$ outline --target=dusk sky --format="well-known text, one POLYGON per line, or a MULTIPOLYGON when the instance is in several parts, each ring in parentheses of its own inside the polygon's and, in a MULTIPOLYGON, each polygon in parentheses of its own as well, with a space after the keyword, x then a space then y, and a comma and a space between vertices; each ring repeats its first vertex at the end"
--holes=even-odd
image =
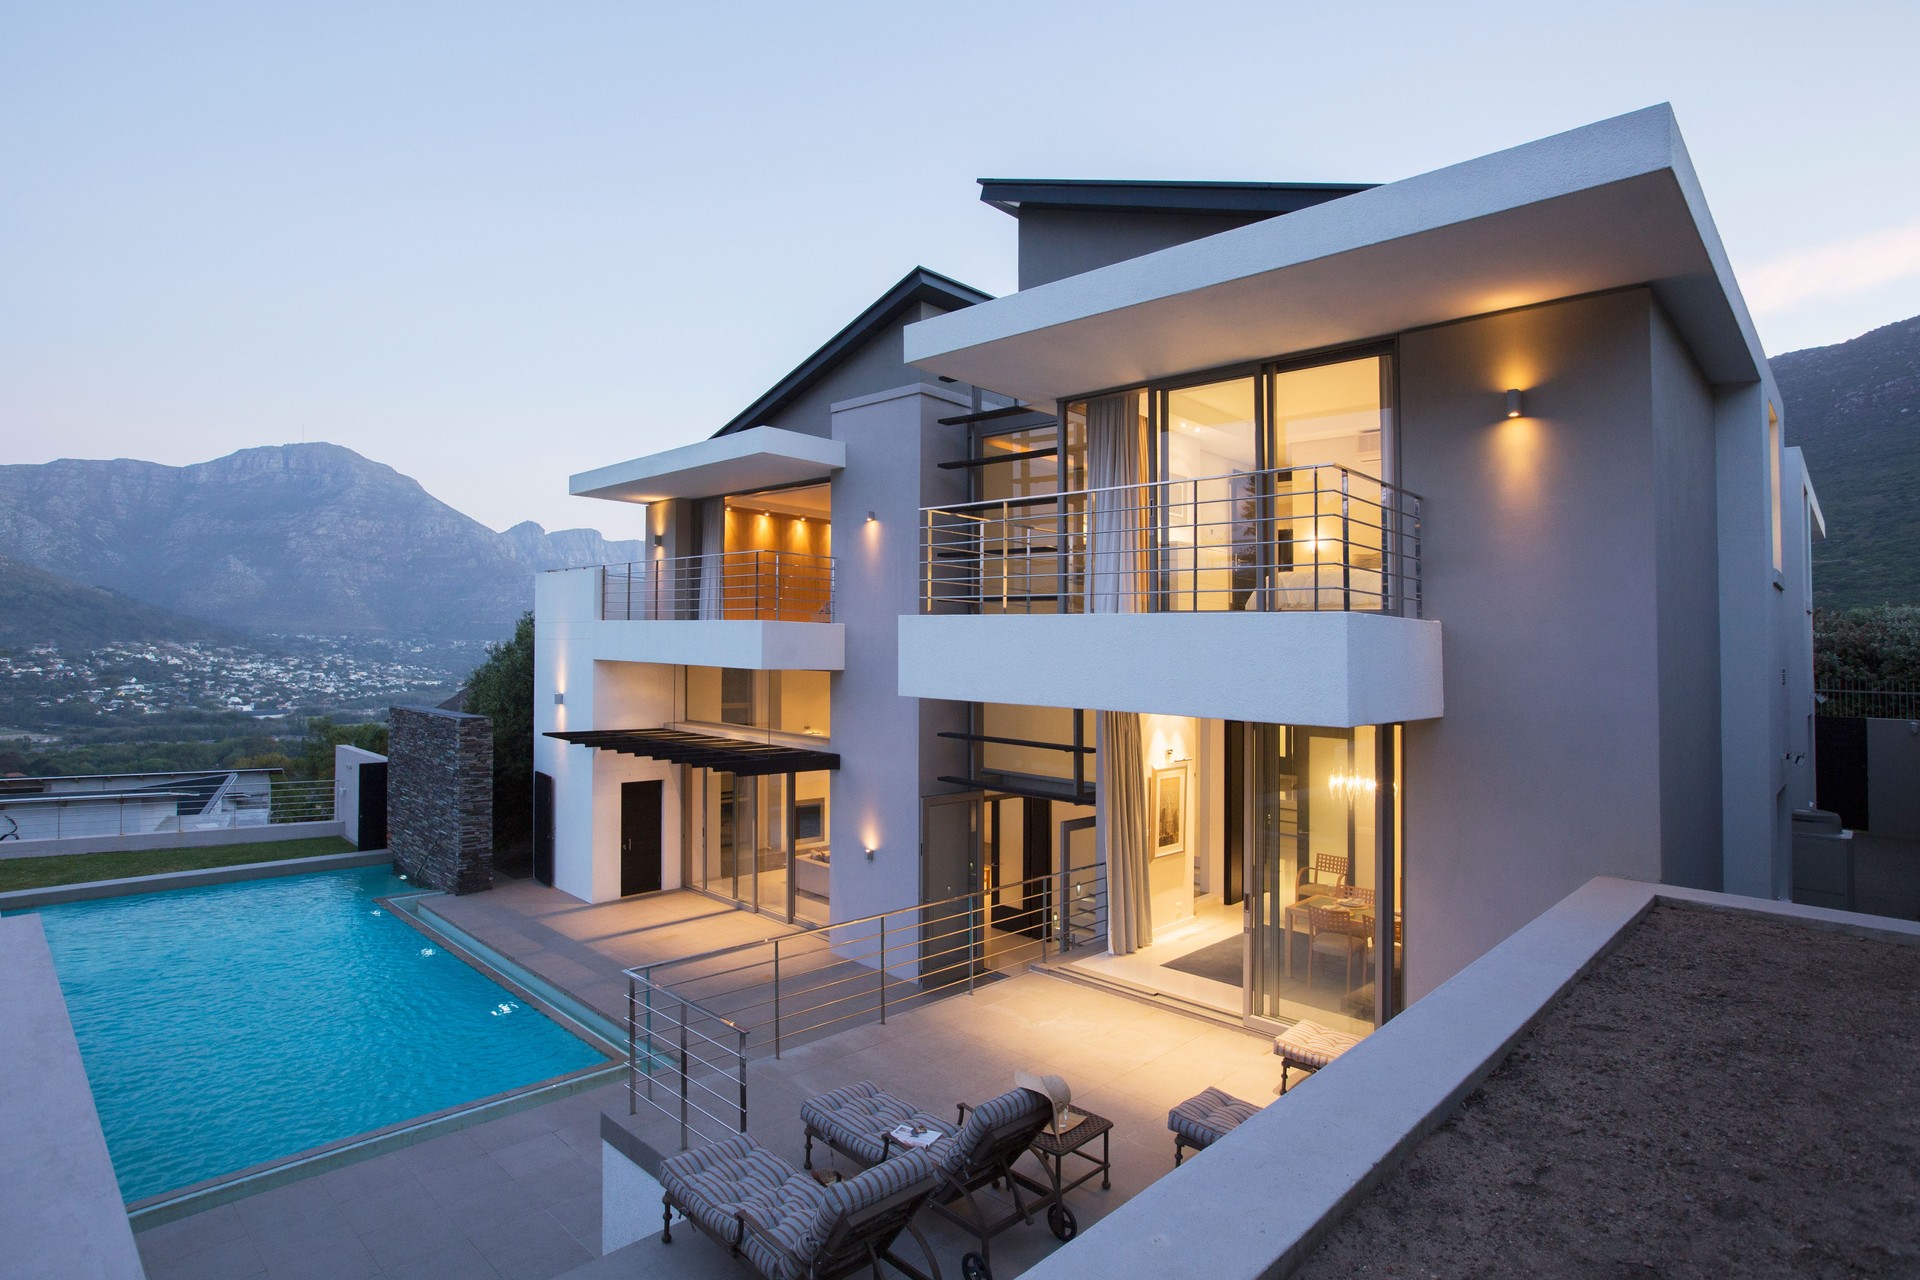
POLYGON ((0 462, 122 456, 185 464, 253 445, 327 439, 392 465, 495 529, 525 519, 634 536, 638 511, 566 496, 568 474, 707 436, 917 263, 998 294, 1014 288, 1014 221, 977 201, 978 176, 1391 181, 1661 101, 1671 102, 1769 352, 1837 342, 1920 310, 1920 4, 1301 5, 1277 3, 657 4, 10 4, 0 18, 0 462))

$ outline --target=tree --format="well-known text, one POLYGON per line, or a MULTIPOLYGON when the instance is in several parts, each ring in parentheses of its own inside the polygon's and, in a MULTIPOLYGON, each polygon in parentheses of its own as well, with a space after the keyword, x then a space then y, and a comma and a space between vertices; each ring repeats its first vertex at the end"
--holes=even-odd
POLYGON ((1822 689, 1851 688, 1891 691, 1920 690, 1920 606, 1877 606, 1842 610, 1818 610, 1815 614, 1815 686, 1822 689))
POLYGON ((306 721, 306 735, 300 746, 300 754, 292 763, 287 776, 316 780, 334 778, 334 747, 342 745, 355 747, 385 756, 388 749, 388 731, 386 725, 377 721, 337 725, 330 717, 320 716, 306 721))
POLYGON ((467 681, 466 711, 491 718, 494 743, 494 825, 496 850, 510 850, 530 845, 532 830, 534 658, 534 620, 530 612, 521 616, 510 640, 489 644, 485 660, 475 669, 467 681))

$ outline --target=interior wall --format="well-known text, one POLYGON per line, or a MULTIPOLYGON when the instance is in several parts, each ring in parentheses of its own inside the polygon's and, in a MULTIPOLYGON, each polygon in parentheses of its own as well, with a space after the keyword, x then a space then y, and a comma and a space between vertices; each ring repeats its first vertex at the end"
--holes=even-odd
POLYGON ((1639 289, 1506 313, 1403 335, 1399 343, 1403 482, 1426 499, 1423 554, 1424 613, 1444 626, 1444 718, 1408 724, 1404 741, 1406 965, 1408 995, 1416 999, 1596 874, 1653 880, 1661 873, 1658 656, 1650 357, 1651 296, 1639 289), (1507 388, 1523 391, 1524 417, 1503 416, 1507 388))
POLYGON ((1141 735, 1149 789, 1148 796, 1150 816, 1158 826, 1158 775, 1173 769, 1184 774, 1180 853, 1154 857, 1148 870, 1152 896, 1152 918, 1155 932, 1190 921, 1194 913, 1193 888, 1195 857, 1201 856, 1200 843, 1207 830, 1200 799, 1205 789, 1199 777, 1199 752, 1203 737, 1199 719, 1151 714, 1141 716, 1141 735))

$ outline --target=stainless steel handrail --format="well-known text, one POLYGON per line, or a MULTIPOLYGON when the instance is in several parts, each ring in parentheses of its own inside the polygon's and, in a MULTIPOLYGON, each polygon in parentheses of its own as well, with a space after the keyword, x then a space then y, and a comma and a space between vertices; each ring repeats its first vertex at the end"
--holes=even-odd
POLYGON ((743 550, 730 552, 666 558, 600 566, 601 617, 605 620, 706 620, 731 619, 802 621, 832 621, 835 563, 833 556, 777 550, 743 550))
POLYGON ((974 990, 980 978, 1096 942, 1105 935, 1105 868, 1099 865, 1064 870, 828 925, 626 970, 629 986, 628 1020, 630 1110, 644 1102, 680 1121, 683 1149, 702 1119, 744 1132, 746 1121, 746 1061, 756 1048, 778 1057, 793 1039, 830 1028, 886 1019, 906 1005, 974 990), (738 1108, 709 1111, 702 1103, 726 1097, 711 1081, 737 1083, 738 1108), (752 952, 760 958, 705 972, 701 966, 752 952), (665 1076, 672 1108, 653 1097, 658 1078, 665 1076), (1017 906, 995 901, 1016 894, 1017 906))
POLYGON ((1306 465, 935 506, 922 511, 921 605, 923 611, 1071 612, 1096 611, 1371 611, 1421 614, 1421 496, 1356 469, 1335 464, 1306 465))

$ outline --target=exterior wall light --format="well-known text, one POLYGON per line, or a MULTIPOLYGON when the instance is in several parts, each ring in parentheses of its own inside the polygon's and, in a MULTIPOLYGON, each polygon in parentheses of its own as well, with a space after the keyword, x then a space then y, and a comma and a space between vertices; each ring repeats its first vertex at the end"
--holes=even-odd
POLYGON ((564 705, 565 699, 564 693, 560 692, 556 692, 553 696, 553 701, 554 705, 559 706, 564 705))
POLYGON ((1522 416, 1524 410, 1522 392, 1518 389, 1508 389, 1506 393, 1506 417, 1511 418, 1517 418, 1522 416))
POLYGON ((652 538, 652 546, 656 548, 662 547, 664 542, 664 536, 661 534, 654 534, 652 538))
POLYGON ((867 860, 872 861, 877 851, 875 847, 864 847, 864 852, 867 860))
POLYGON ((869 510, 866 516, 866 523, 875 523, 877 518, 875 511, 869 510))

